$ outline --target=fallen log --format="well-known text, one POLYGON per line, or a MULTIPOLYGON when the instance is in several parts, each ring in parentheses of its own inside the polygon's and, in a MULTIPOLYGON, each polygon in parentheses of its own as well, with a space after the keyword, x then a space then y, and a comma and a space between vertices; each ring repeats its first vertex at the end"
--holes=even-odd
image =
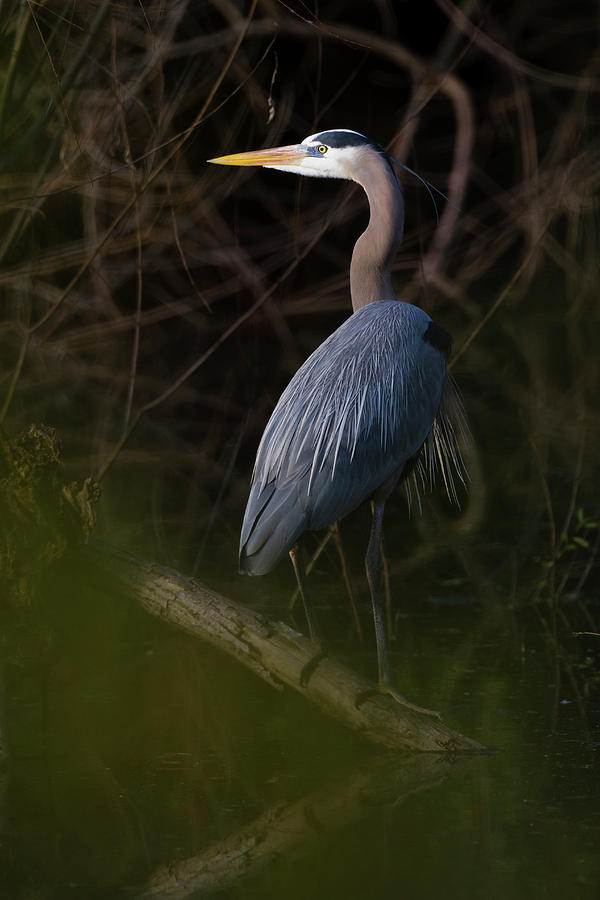
POLYGON ((148 613, 163 619, 232 656, 277 690, 286 685, 301 693, 324 711, 376 744, 397 750, 422 751, 462 751, 481 752, 487 749, 477 742, 450 729, 438 719, 404 706, 387 695, 378 694, 373 683, 330 656, 322 658, 306 683, 302 683, 302 672, 315 655, 315 645, 308 639, 281 621, 272 621, 246 607, 211 590, 199 582, 172 569, 136 558, 94 538, 85 549, 86 561, 97 566, 115 587, 137 601, 148 613), (357 707, 356 697, 370 695, 357 707))

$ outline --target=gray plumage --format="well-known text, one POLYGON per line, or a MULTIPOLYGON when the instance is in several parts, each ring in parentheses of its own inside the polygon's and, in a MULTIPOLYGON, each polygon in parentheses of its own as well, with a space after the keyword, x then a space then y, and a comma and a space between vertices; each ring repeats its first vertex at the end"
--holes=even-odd
POLYGON ((257 575, 267 573, 307 530, 319 530, 344 517, 389 480, 399 480, 408 461, 417 456, 430 433, 441 402, 446 372, 445 358, 438 348, 424 338, 432 320, 419 308, 393 300, 369 304, 361 308, 317 348, 297 372, 282 395, 266 427, 258 449, 252 484, 242 527, 240 547, 240 570, 257 575))
POLYGON ((313 640, 322 643, 312 607, 308 599, 301 561, 296 545, 305 532, 321 530, 347 515, 364 501, 373 498, 373 521, 365 563, 372 597, 381 687, 412 707, 392 689, 380 581, 381 572, 380 549, 384 504, 396 484, 411 477, 417 489, 440 472, 449 496, 455 500, 455 477, 464 482, 464 471, 458 442, 465 429, 460 401, 446 368, 450 337, 419 308, 396 300, 391 279, 392 266, 402 238, 404 219, 402 194, 389 157, 381 147, 356 132, 342 129, 313 134, 297 145, 221 157, 211 161, 228 165, 260 165, 309 176, 346 178, 360 183, 368 197, 370 213, 369 225, 356 242, 349 271, 353 314, 311 354, 286 387, 266 427, 258 449, 240 540, 240 571, 251 574, 264 575, 289 551, 295 568, 313 640))

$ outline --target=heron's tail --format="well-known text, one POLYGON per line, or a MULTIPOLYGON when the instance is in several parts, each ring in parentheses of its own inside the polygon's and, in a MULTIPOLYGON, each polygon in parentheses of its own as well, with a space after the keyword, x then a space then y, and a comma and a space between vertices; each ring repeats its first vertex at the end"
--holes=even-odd
POLYGON ((239 569, 242 574, 263 575, 270 571, 283 556, 292 548, 306 528, 307 516, 300 508, 297 498, 297 490, 293 485, 277 487, 272 483, 261 489, 253 483, 246 509, 240 538, 239 569))

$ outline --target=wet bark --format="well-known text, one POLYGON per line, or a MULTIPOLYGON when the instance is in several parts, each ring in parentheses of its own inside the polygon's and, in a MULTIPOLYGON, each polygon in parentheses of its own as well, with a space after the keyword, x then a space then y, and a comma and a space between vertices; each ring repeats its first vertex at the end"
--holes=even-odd
POLYGON ((108 583, 138 602, 146 611, 195 636, 233 657, 275 688, 291 687, 319 706, 324 711, 376 744, 398 750, 421 751, 464 751, 479 752, 487 749, 479 743, 450 729, 438 719, 403 706, 389 696, 375 693, 357 707, 356 697, 376 690, 374 684, 330 656, 322 658, 305 684, 301 679, 303 668, 315 657, 315 644, 282 622, 271 621, 246 607, 214 592, 201 583, 174 570, 135 558, 92 538, 90 545, 84 551, 87 562, 100 568, 108 583))

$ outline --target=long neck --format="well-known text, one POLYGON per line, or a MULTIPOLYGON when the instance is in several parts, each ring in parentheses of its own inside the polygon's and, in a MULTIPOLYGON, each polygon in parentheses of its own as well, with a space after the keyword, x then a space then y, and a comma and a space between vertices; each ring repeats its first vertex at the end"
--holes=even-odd
POLYGON ((390 166, 383 157, 378 157, 361 175, 361 184, 367 195, 370 208, 370 217, 368 227, 355 243, 350 269, 350 280, 352 303, 354 311, 374 301, 395 299, 391 278, 391 269, 397 252, 402 240, 404 221, 404 206, 399 184, 390 166))

